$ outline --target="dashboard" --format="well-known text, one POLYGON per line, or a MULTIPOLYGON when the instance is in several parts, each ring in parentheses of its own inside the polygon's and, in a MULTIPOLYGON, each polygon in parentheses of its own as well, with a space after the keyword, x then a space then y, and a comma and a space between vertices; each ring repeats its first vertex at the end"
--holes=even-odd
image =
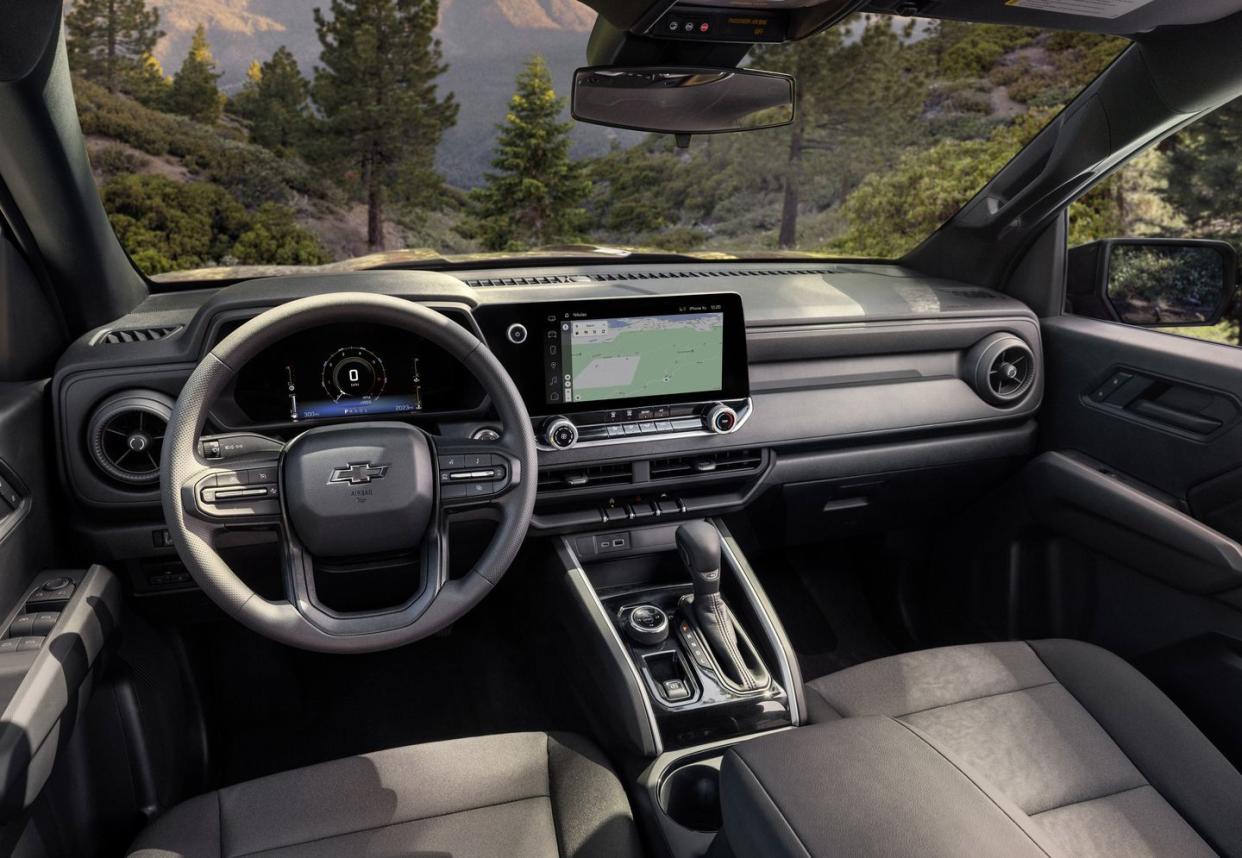
MULTIPOLYGON (((861 476, 1002 461, 1032 450, 1042 385, 1039 321, 1024 304, 991 290, 923 276, 894 265, 722 262, 477 268, 452 274, 391 270, 269 278, 214 288, 152 295, 130 314, 72 344, 57 366, 51 393, 58 438, 58 465, 71 497, 100 541, 98 556, 125 558, 160 551, 158 469, 127 475, 103 464, 124 455, 121 432, 164 420, 197 363, 229 332, 266 309, 305 295, 344 291, 373 292, 419 302, 472 331, 506 367, 523 397, 539 442, 539 490, 533 529, 560 533, 625 516, 708 514, 744 507, 766 491, 788 499, 792 527, 801 511, 831 509, 861 509, 848 496, 858 490, 896 496, 892 479, 861 476), (988 389, 988 363, 1016 350, 1030 354, 1031 379, 1009 400, 988 389)), ((286 440, 321 422, 392 419, 413 423, 442 438, 467 438, 501 430, 483 392, 452 358, 409 334, 389 328, 336 323, 293 335, 250 360, 213 409, 205 432, 224 438, 254 433, 286 440)))

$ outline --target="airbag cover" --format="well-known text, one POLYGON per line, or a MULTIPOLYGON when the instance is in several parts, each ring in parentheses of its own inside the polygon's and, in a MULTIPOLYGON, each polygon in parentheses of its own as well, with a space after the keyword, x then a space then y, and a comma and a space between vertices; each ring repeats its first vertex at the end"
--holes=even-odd
POLYGON ((323 427, 309 430, 294 440, 286 450, 281 477, 288 519, 300 542, 316 557, 340 557, 367 555, 412 549, 421 542, 434 508, 435 468, 428 440, 422 431, 404 424, 383 422, 323 427))

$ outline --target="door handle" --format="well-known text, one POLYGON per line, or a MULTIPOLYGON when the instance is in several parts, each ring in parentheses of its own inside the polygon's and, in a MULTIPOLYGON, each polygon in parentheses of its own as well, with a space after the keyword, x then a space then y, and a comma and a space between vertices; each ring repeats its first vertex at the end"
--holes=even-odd
POLYGON ((1131 403, 1128 408, 1135 413, 1154 421, 1197 434, 1207 436, 1222 426, 1221 421, 1215 419, 1169 407, 1148 399, 1140 399, 1131 403))

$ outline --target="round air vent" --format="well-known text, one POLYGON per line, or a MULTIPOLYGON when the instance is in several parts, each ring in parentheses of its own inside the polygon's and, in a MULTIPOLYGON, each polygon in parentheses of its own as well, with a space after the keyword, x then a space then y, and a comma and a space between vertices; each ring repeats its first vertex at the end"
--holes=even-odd
POLYGON ((994 406, 1013 406, 1028 395, 1034 384, 1037 370, 1035 356, 1025 341, 1011 334, 996 334, 978 343, 968 355, 964 365, 970 382, 979 396, 994 406))
POLYGON ((152 485, 158 482, 161 452, 165 430, 175 404, 167 395, 154 391, 137 390, 116 393, 97 406, 89 421, 87 441, 92 460, 107 476, 120 483, 134 487, 152 485))

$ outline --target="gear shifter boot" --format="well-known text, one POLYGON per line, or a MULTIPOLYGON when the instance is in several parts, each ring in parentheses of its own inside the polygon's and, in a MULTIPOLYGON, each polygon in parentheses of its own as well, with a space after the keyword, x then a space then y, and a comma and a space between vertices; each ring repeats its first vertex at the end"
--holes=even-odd
POLYGON ((721 552, 719 532, 705 521, 684 523, 676 532, 676 539, 681 557, 692 579, 694 590, 692 609, 696 623, 712 656, 727 680, 742 690, 749 691, 766 684, 766 673, 748 645, 744 647, 757 665, 757 671, 748 665, 739 636, 736 621, 720 592, 721 578, 721 552))

